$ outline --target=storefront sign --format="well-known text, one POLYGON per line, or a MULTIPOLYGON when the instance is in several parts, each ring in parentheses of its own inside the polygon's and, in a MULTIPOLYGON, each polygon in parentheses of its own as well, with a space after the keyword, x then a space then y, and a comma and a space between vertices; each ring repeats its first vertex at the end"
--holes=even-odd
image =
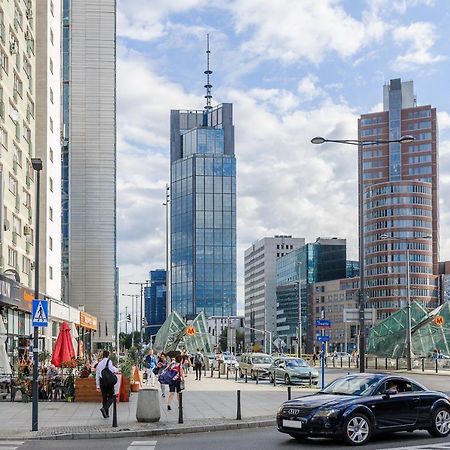
POLYGON ((97 330, 97 318, 82 311, 80 311, 80 327, 83 327, 88 329, 97 330))
POLYGON ((11 279, 3 275, 0 275, 0 303, 5 304, 9 306, 13 306, 18 307, 20 302, 20 298, 19 297, 20 291, 18 283, 11 279))

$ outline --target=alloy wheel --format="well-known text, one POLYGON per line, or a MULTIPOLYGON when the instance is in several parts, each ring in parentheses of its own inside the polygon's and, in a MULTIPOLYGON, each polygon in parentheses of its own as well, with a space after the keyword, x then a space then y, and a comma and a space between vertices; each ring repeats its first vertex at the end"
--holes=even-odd
POLYGON ((347 434, 349 438, 352 442, 356 444, 360 444, 368 439, 370 428, 369 430, 369 425, 367 421, 364 417, 360 416, 354 416, 349 422, 347 426, 347 434))
POLYGON ((448 434, 450 427, 450 414, 447 410, 441 409, 438 413, 435 418, 435 425, 437 430, 441 435, 445 435, 448 434))

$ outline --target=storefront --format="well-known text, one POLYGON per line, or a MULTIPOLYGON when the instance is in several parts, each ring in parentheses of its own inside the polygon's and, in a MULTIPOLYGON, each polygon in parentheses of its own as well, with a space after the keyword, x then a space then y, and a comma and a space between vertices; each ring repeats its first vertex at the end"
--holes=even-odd
POLYGON ((32 331, 31 318, 31 301, 33 297, 32 293, 28 289, 21 287, 19 283, 3 275, 0 275, 0 315, 5 324, 7 334, 6 347, 13 369, 17 370, 19 360, 28 357, 31 343, 31 335, 32 331), (28 298, 31 294, 31 299, 28 298))
POLYGON ((92 351, 92 335, 97 329, 97 318, 81 310, 79 314, 80 319, 79 323, 78 334, 79 337, 78 342, 79 347, 78 348, 79 352, 78 353, 86 358, 90 356, 92 351))

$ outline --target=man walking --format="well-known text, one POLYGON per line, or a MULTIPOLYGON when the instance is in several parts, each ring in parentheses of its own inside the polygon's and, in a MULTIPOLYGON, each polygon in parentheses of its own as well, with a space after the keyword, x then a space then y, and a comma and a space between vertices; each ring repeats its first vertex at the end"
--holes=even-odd
POLYGON ((102 355, 103 359, 97 364, 96 371, 96 387, 97 391, 102 393, 103 404, 100 410, 104 418, 109 418, 109 408, 115 400, 114 389, 117 378, 114 374, 118 372, 118 369, 113 364, 109 358, 109 350, 104 350, 102 355))
POLYGON ((201 375, 202 367, 204 363, 204 357, 202 353, 201 353, 199 349, 197 349, 197 351, 194 356, 193 360, 195 369, 196 380, 201 380, 201 375))
POLYGON ((157 364, 157 360, 153 352, 153 349, 150 349, 145 359, 145 361, 147 365, 147 384, 151 378, 152 385, 154 388, 155 384, 155 374, 153 370, 154 370, 157 364))

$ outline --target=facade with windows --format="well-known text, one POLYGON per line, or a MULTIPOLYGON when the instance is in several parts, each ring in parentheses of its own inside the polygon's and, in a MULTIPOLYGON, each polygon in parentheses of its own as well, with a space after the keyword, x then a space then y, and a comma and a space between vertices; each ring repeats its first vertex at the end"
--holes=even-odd
POLYGON ((368 140, 375 139, 394 140, 407 135, 413 135, 415 139, 412 143, 397 143, 366 145, 359 147, 360 171, 364 185, 364 218, 363 231, 366 285, 370 306, 377 309, 377 319, 383 319, 402 306, 407 298, 406 272, 407 268, 406 251, 409 250, 410 296, 430 309, 438 305, 437 277, 438 273, 439 241, 437 130, 436 109, 429 105, 417 106, 412 83, 394 79, 384 87, 384 112, 362 115, 358 122, 359 139, 368 140))
POLYGON ((87 2, 62 0, 62 114, 63 124, 61 156, 62 160, 62 201, 62 280, 64 301, 74 306, 83 306, 85 311, 98 318, 97 331, 93 339, 93 348, 116 346, 118 310, 116 255, 116 0, 94 0, 87 2))
POLYGON ((159 330, 166 319, 166 295, 167 291, 166 286, 166 270, 160 269, 150 271, 150 284, 144 287, 145 315, 146 334, 149 339, 151 335, 155 335, 159 330))
POLYGON ((227 316, 236 314, 236 164, 234 146, 234 127, 232 119, 232 104, 226 103, 205 111, 171 111, 171 200, 170 204, 171 224, 171 308, 189 321, 203 310, 207 317, 216 315, 227 316))

